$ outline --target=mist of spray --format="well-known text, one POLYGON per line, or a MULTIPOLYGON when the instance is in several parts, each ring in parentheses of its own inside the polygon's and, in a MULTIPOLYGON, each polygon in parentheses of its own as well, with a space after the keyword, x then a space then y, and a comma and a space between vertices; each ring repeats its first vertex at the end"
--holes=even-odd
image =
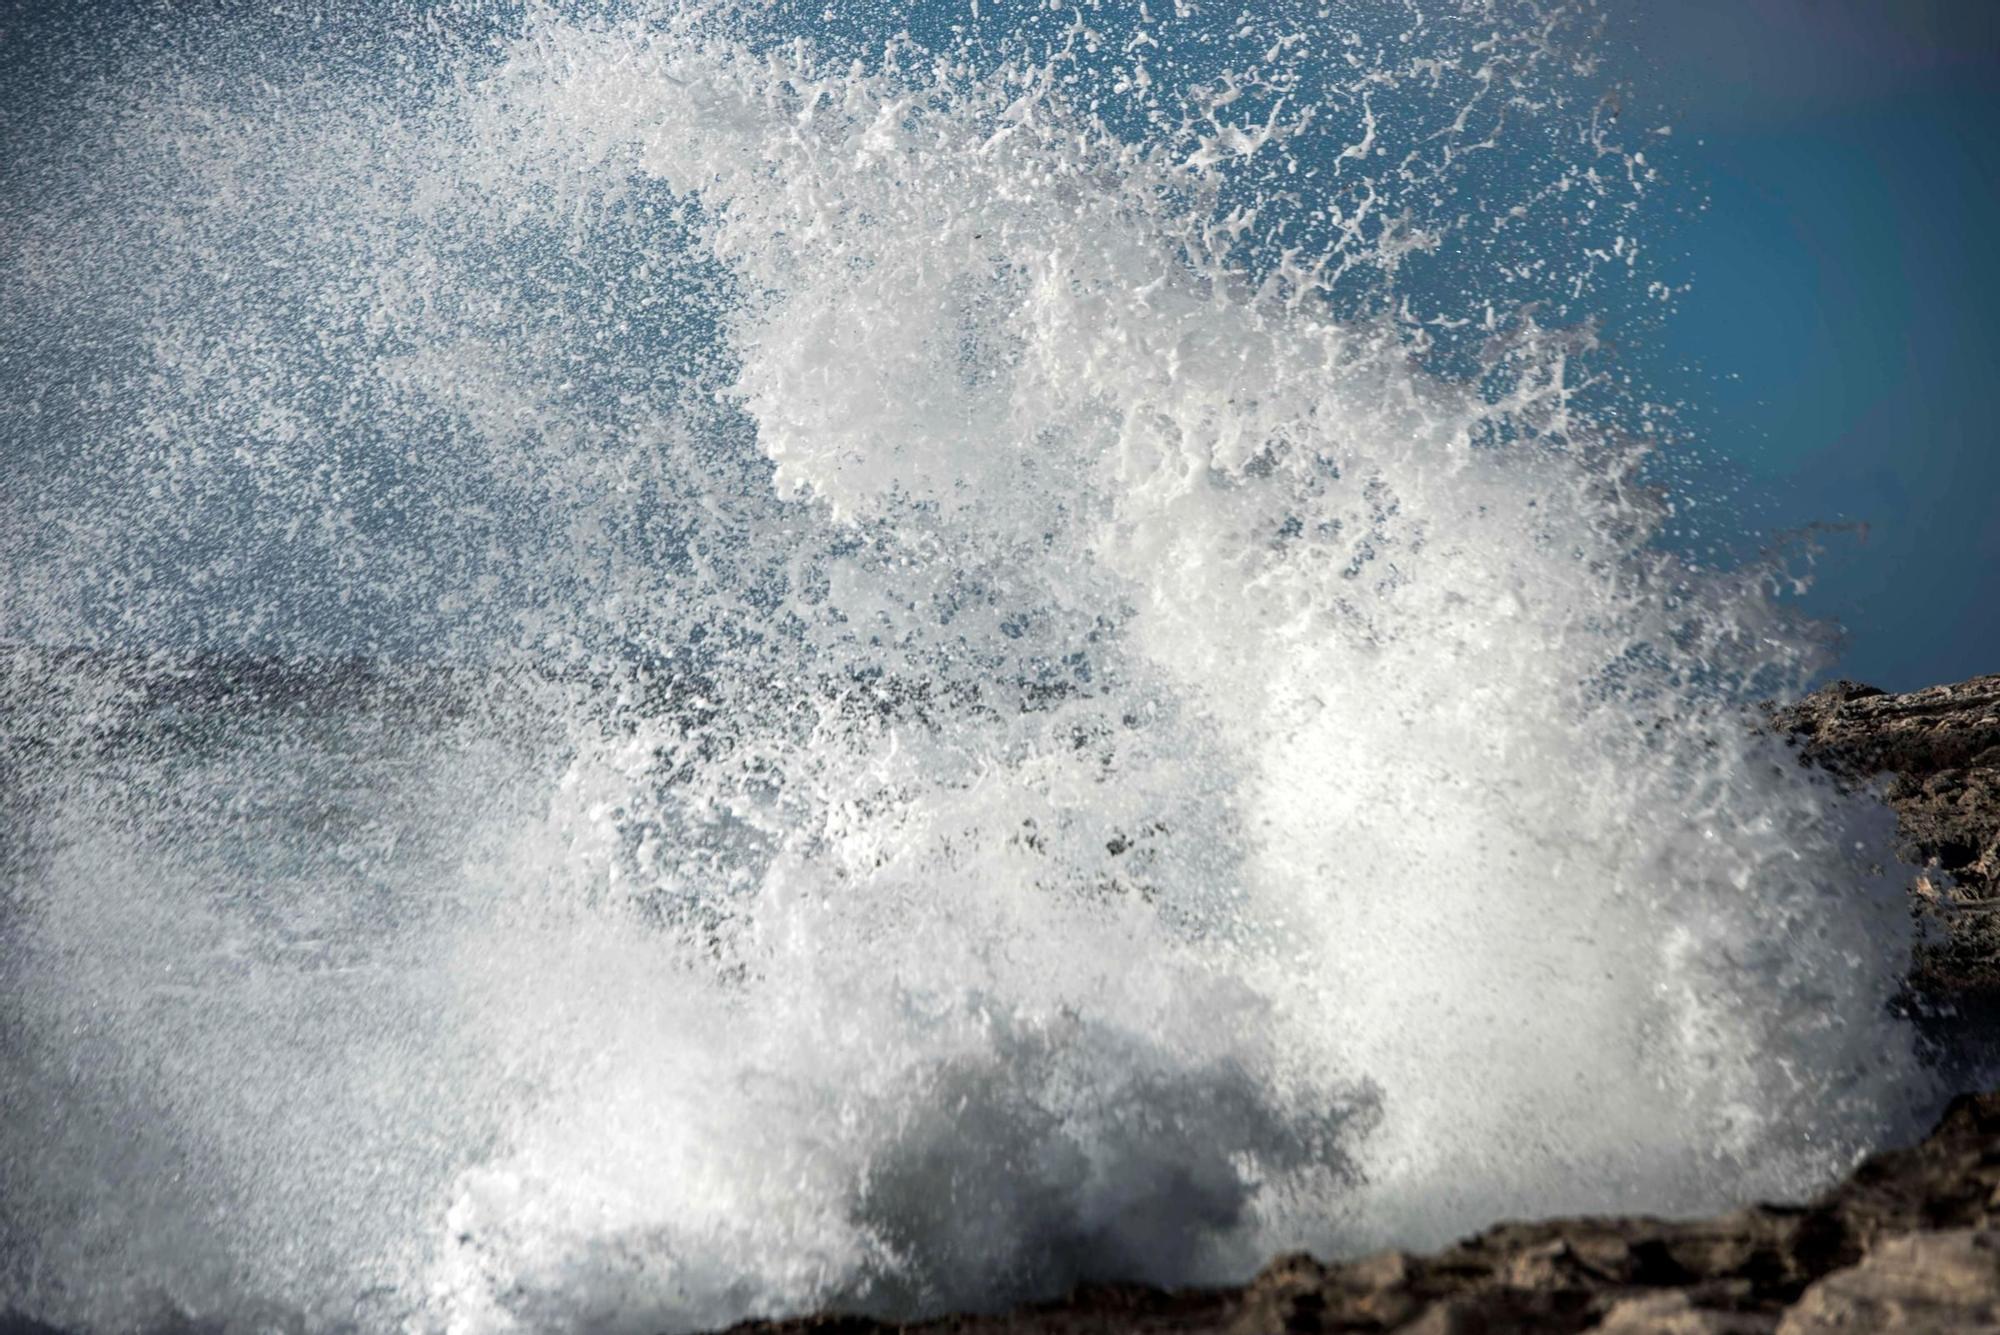
POLYGON ((43 187, 11 203, 6 335, 36 373, 33 449, 4 502, 10 680, 7 1030, 4 1302, 83 1327, 272 1313, 320 1329, 685 1329, 831 1304, 895 1313, 998 1304, 1106 1276, 1184 1283, 1240 1278, 1276 1249, 1435 1243, 1501 1215, 1577 1209, 1693 1210, 1812 1189, 1928 1104, 1909 1036, 1885 1009, 1909 946, 1880 811, 1800 772, 1743 712, 1818 661, 1761 570, 1701 571, 1663 550, 1677 498, 1650 485, 1585 318, 1602 283, 1627 283, 1652 171, 1589 92, 1587 31, 1469 4, 1291 21, 1073 11, 852 45, 761 10, 434 18, 390 43, 380 87, 333 64, 130 59, 23 168, 43 187), (200 695, 195 649, 307 657, 256 709, 200 695), (1522 283, 1567 295, 1524 310, 1522 283))

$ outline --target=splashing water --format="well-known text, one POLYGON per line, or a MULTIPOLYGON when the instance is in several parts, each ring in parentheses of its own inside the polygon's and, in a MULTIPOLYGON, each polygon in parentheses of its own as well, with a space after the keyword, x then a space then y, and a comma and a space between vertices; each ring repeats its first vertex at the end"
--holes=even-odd
POLYGON ((1507 1213, 1695 1209, 1809 1190, 1923 1112, 1932 1094, 1888 1002, 1909 945, 1879 809, 1812 780, 1746 723, 1745 704, 1803 682, 1818 652, 1755 570, 1698 570, 1659 542, 1674 517, 1589 325, 1633 278, 1653 168, 1617 141, 1591 83, 1589 16, 1465 2, 1291 17, 968 11, 887 36, 775 9, 421 14, 344 63, 290 32, 196 34, 165 55, 140 43, 25 142, 1 310, 21 396, 6 492, 7 824, 0 1304, 103 1329, 185 1315, 338 1329, 685 1329, 829 1304, 900 1314, 1047 1296, 1084 1277, 1221 1282, 1281 1249, 1433 1243, 1507 1213))

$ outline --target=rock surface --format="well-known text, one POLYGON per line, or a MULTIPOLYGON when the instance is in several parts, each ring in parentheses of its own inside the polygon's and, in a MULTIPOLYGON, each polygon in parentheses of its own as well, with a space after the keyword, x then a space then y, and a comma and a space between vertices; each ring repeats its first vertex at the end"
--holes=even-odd
POLYGON ((1840 1187, 1806 1206, 1754 1206, 1712 1219, 1586 1218, 1500 1225, 1441 1253, 1420 1257, 1394 1251, 1336 1265, 1299 1255, 1281 1258, 1243 1288, 1168 1292, 1137 1287, 1088 1288, 1061 1302, 996 1315, 948 1317, 904 1327, 838 1315, 739 1326, 735 1335, 883 1335, 896 1330, 946 1335, 1161 1335, 1211 1331, 1218 1335, 1315 1335, 1320 1332, 1399 1332, 1403 1335, 1508 1335, 1515 1332, 1619 1332, 1630 1335, 1828 1335, 1832 1332, 2000 1332, 2000 1093, 1955 1101, 1931 1136, 1914 1148, 1873 1155, 1840 1187))
POLYGON ((1779 1335, 1818 1335, 1822 1332, 1927 1332, 1967 1328, 2000 1331, 2000 1230, 1965 1229, 1914 1234, 1888 1239, 1856 1265, 1833 1273, 1807 1290, 1779 1324, 1779 1335))
POLYGON ((1898 816, 1904 856, 1926 869, 1913 888, 1916 905, 1929 930, 1912 965, 1911 984, 1918 994, 1946 1004, 1990 1003, 2000 997, 2000 674, 1897 696, 1842 680, 1775 714, 1779 726, 1797 737, 1804 758, 1852 782, 1893 774, 1884 795, 1898 816))
MULTIPOLYGON (((740 1325, 734 1335, 883 1335, 894 1330, 946 1335, 1150 1335, 1316 1335, 1320 1332, 1398 1332, 1402 1335, 1505 1335, 1512 1332, 1618 1332, 1624 1335, 1939 1335, 2000 1331, 2000 1092, 1959 1099, 1920 1146, 1873 1155, 1838 1187, 1806 1206, 1755 1205, 1713 1219, 1589 1218, 1502 1224, 1436 1255, 1386 1253, 1334 1265, 1300 1255, 1281 1258, 1242 1288, 1169 1292, 1135 1286, 1091 1287, 1060 1302, 1000 1314, 950 1316, 905 1327, 840 1315, 740 1325)), ((1924 868, 1913 887, 1913 904, 1933 928, 1912 963, 1912 990, 1927 1006, 1976 1027, 1993 1027, 2000 997, 2000 675, 1901 695, 1840 681, 1773 715, 1807 760, 1851 784, 1892 776, 1883 794, 1898 816, 1904 856, 1924 868)))

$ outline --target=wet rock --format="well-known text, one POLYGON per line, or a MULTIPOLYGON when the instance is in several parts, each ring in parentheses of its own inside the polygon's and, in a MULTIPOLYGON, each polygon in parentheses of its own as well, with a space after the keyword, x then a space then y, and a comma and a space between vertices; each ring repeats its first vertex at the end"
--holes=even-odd
POLYGON ((737 1335, 881 1335, 893 1330, 978 1335, 1081 1335, 1085 1332, 1213 1332, 1217 1335, 1332 1335, 1336 1332, 1396 1332, 1403 1335, 1526 1335, 1530 1332, 1618 1332, 1629 1335, 1828 1335, 1832 1332, 1967 1332, 2000 1330, 2000 1093, 1959 1099, 1921 1145, 1869 1157, 1842 1185, 1804 1206, 1757 1205, 1711 1219, 1585 1218, 1502 1224, 1443 1252, 1423 1257, 1393 1251, 1334 1265, 1302 1255, 1281 1257, 1241 1289, 1167 1292, 1128 1286, 1082 1290, 1065 1301, 1002 1314, 951 1317, 897 1327, 849 1316, 741 1325, 737 1335))
POLYGON ((1836 1332, 1868 1332, 1880 1335, 1936 1335, 1964 1331, 2000 1331, 2000 1232, 1982 1228, 1907 1235, 1888 1239, 1856 1265, 1833 1273, 1810 1288, 1782 1319, 1777 1335, 1832 1335, 1836 1332))
POLYGON ((1774 715, 1780 727, 1796 737, 1805 760, 1857 783, 1891 775, 1883 795, 1897 814, 1904 856, 1927 869, 1912 889, 1927 931, 1912 967, 1911 982, 1918 995, 1949 1005, 1969 1004, 1989 1007, 2000 998, 2000 674, 1898 695, 1843 680, 1774 715))

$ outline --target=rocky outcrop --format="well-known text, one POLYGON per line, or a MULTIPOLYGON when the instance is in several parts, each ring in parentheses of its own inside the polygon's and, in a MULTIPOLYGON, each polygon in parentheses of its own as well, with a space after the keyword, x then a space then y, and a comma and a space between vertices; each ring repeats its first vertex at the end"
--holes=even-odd
POLYGON ((1911 1234, 1887 1240, 1855 1266, 1834 1273, 1808 1290, 1780 1324, 1779 1335, 1807 1335, 1819 1332, 1914 1332, 1962 1329, 2000 1331, 2000 1233, 1989 1229, 1965 1229, 1911 1234))
POLYGON ((1753 1206, 1714 1219, 1586 1218, 1500 1226, 1429 1257, 1392 1252, 1332 1265, 1301 1255, 1279 1259, 1243 1288, 1170 1292, 1133 1287, 1086 1289, 1061 1302, 999 1315, 950 1317, 903 1327, 848 1316, 741 1325, 737 1335, 883 1335, 897 1330, 952 1335, 1143 1335, 1208 1332, 1218 1335, 1315 1335, 1322 1332, 1399 1332, 1406 1335, 1596 1331, 1629 1335, 1828 1335, 1836 1332, 1987 1332, 2000 1330, 2000 1094, 1959 1099, 1924 1143, 1871 1157, 1842 1185, 1808 1206, 1753 1206))
POLYGON ((1991 1004, 2000 998, 2000 674, 1898 695, 1844 681, 1831 684, 1775 716, 1779 725, 1798 740, 1804 758, 1852 782, 1889 775, 1884 797, 1897 813, 1905 857, 1925 869, 1913 887, 1916 907, 1928 930, 1913 963, 1911 982, 1918 995, 1949 1004, 1991 1004))

